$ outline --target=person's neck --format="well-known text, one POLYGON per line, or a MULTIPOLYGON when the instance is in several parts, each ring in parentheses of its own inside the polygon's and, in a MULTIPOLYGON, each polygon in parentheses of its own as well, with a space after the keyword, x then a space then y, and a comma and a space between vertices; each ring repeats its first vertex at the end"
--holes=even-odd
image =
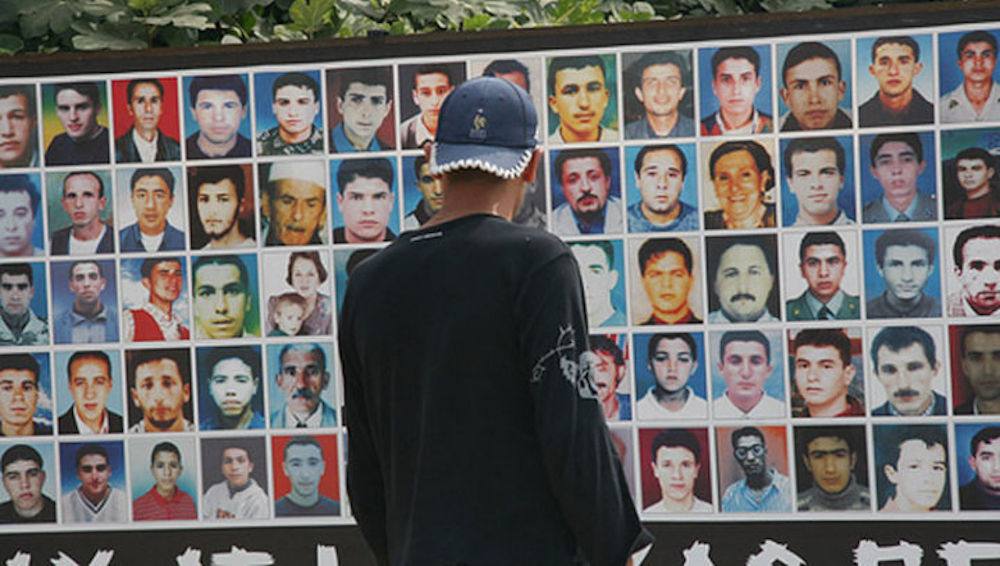
POLYGON ((693 507, 695 499, 693 492, 687 494, 684 498, 679 500, 670 498, 664 492, 662 495, 662 504, 665 510, 672 512, 685 512, 690 511, 693 507))
POLYGON ((147 142, 152 142, 156 139, 157 133, 157 129, 153 128, 152 130, 135 128, 135 132, 139 137, 147 142))
POLYGON ((834 207, 828 212, 821 214, 814 214, 810 213, 803 208, 799 208, 799 222, 806 225, 816 226, 829 225, 839 216, 840 210, 838 207, 834 207))
POLYGON ((87 318, 92 317, 100 313, 103 308, 103 305, 99 299, 94 304, 82 304, 78 301, 74 303, 73 311, 78 314, 87 318))
POLYGON ((749 413, 760 402, 764 395, 762 390, 751 398, 746 398, 740 397, 738 400, 729 395, 729 390, 725 394, 731 403, 744 413, 749 413))
POLYGON ((299 144, 308 141, 312 134, 312 127, 311 127, 296 134, 290 134, 283 129, 279 128, 278 132, 279 136, 286 144, 293 145, 299 144))
POLYGON ((602 401, 602 406, 604 413, 606 419, 616 418, 618 415, 620 406, 616 394, 613 393, 607 398, 602 401))
POLYGON ((646 117, 651 128, 657 136, 666 136, 673 130, 678 120, 678 113, 676 107, 672 112, 665 114, 654 114, 647 112, 646 117))
POLYGON ((990 186, 988 182, 981 186, 965 192, 966 200, 973 200, 985 197, 990 193, 990 186))
POLYGON ((913 89, 911 88, 896 96, 888 95, 883 91, 879 91, 879 98, 883 106, 893 113, 900 113, 907 109, 914 98, 913 89))
POLYGON ((423 228, 434 226, 459 218, 479 214, 490 214, 501 217, 509 221, 518 210, 524 189, 524 182, 516 179, 510 180, 499 180, 495 182, 471 183, 464 183, 460 190, 449 190, 446 180, 442 179, 445 184, 443 205, 439 211, 424 224, 423 228))
POLYGON ((166 314, 168 317, 172 315, 172 301, 167 301, 160 298, 154 294, 151 294, 149 298, 149 302, 156 308, 166 314))
POLYGON ((819 405, 807 404, 810 417, 834 417, 848 410, 849 406, 845 392, 844 395, 819 405))
POLYGON ((886 199, 890 205, 897 211, 901 213, 907 210, 917 197, 917 191, 914 186, 912 191, 908 191, 904 196, 895 196, 886 195, 886 199))
POLYGON ((690 396, 690 392, 687 387, 671 392, 657 385, 653 390, 653 394, 658 404, 671 411, 676 411, 681 410, 688 400, 690 396))
POLYGON ((225 248, 234 248, 240 246, 248 240, 239 230, 237 224, 234 224, 232 228, 224 234, 218 238, 214 238, 210 241, 214 242, 212 246, 220 249, 225 248))
POLYGON ((568 143, 577 142, 582 142, 599 141, 601 129, 599 127, 583 132, 569 129, 561 125, 560 128, 561 136, 564 142, 568 143))
POLYGON ((158 225, 156 228, 150 229, 145 227, 141 224, 137 224, 138 227, 141 234, 150 237, 154 237, 162 235, 164 232, 167 224, 165 220, 162 225, 158 225))
POLYGON ((17 515, 22 518, 29 519, 34 517, 41 513, 45 506, 45 501, 44 496, 39 498, 37 505, 32 508, 27 510, 16 510, 17 515))
POLYGON ((820 296, 814 293, 812 289, 808 289, 809 294, 818 301, 824 305, 827 305, 836 295, 839 290, 839 285, 838 288, 834 290, 832 294, 825 296, 820 296))
POLYGON ((906 311, 910 310, 922 300, 922 292, 913 298, 911 299, 900 299, 890 292, 886 292, 886 297, 887 301, 891 306, 900 311, 906 311))
POLYGON ((754 113, 754 109, 752 105, 746 113, 734 114, 729 113, 723 109, 720 109, 719 115, 721 118, 726 130, 732 130, 746 127, 752 121, 754 113))
POLYGON ((426 113, 421 115, 421 121, 427 129, 429 133, 433 136, 435 135, 437 130, 439 121, 439 117, 430 118, 426 113))
POLYGON ((964 90, 967 97, 970 102, 977 111, 985 105, 992 89, 992 74, 987 80, 979 81, 974 81, 966 80, 964 83, 964 90))
POLYGON ((761 227, 766 211, 766 207, 762 204, 757 207, 749 214, 740 218, 733 218, 724 213, 723 215, 726 227, 732 229, 745 229, 761 227))
POLYGON ((363 138, 359 136, 348 128, 345 126, 343 129, 345 136, 351 145, 358 151, 366 151, 371 145, 374 136, 363 138))
POLYGON ((199 134, 196 143, 199 148, 206 156, 213 157, 222 157, 229 153, 235 146, 237 142, 238 134, 226 141, 221 143, 216 143, 211 141, 202 134, 199 134))
POLYGON ((678 218, 681 211, 680 199, 678 200, 674 207, 663 213, 656 212, 649 209, 644 202, 640 201, 640 210, 645 218, 651 223, 658 226, 663 226, 668 224, 678 218))
POLYGON ((930 507, 919 505, 907 499, 902 497, 897 494, 887 503, 887 507, 892 506, 891 511, 906 512, 926 512, 933 508, 933 505, 930 507))
POLYGON ((107 411, 105 410, 101 412, 99 417, 96 420, 87 418, 80 414, 76 407, 74 407, 76 417, 94 433, 100 434, 103 429, 104 421, 106 417, 107 411))
POLYGON ((105 225, 99 219, 95 219, 94 221, 87 225, 80 227, 74 227, 72 231, 73 235, 77 240, 84 241, 90 241, 99 237, 103 232, 105 225))
POLYGON ((220 413, 219 418, 220 422, 223 424, 223 428, 227 430, 240 430, 247 429, 253 417, 253 411, 248 407, 237 417, 229 417, 220 413))
POLYGON ((2 431, 3 435, 7 437, 20 436, 32 436, 34 433, 34 420, 30 419, 25 423, 20 425, 16 425, 3 421, 0 425, 0 431, 2 431))
POLYGON ((765 470, 760 474, 746 476, 746 484, 752 489, 761 490, 769 486, 772 482, 772 477, 769 469, 765 468, 765 470))
POLYGON ((90 494, 89 492, 83 491, 82 494, 90 503, 95 505, 99 503, 106 497, 112 487, 106 486, 104 490, 97 494, 90 494))
POLYGON ((655 318, 667 324, 674 324, 691 316, 691 310, 689 304, 685 302, 682 309, 670 312, 654 309, 654 314, 655 318))
POLYGON ((989 414, 1000 414, 1000 398, 989 400, 985 400, 978 397, 975 397, 973 401, 978 412, 978 414, 984 415, 989 414))
POLYGON ((164 499, 169 501, 174 497, 177 491, 176 486, 172 486, 169 490, 164 490, 157 484, 155 487, 157 493, 164 499))
POLYGON ((319 502, 320 496, 318 491, 306 496, 300 494, 293 489, 288 494, 288 498, 295 504, 301 507, 311 507, 319 502))
POLYGON ((588 312, 588 316, 591 322, 590 327, 598 326, 609 318, 614 314, 614 306, 611 304, 609 295, 604 295, 593 304, 587 303, 588 312))

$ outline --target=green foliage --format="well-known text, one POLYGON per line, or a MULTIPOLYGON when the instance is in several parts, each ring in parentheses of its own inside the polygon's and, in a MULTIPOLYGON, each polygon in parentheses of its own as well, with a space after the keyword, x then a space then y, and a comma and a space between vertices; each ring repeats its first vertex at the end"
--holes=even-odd
POLYGON ((443 31, 468 31, 644 21, 699 16, 824 9, 873 3, 877 0, 463 0, 0 0, 0 54, 133 49, 158 47, 303 40, 332 37, 355 37, 377 32, 397 35, 443 31))

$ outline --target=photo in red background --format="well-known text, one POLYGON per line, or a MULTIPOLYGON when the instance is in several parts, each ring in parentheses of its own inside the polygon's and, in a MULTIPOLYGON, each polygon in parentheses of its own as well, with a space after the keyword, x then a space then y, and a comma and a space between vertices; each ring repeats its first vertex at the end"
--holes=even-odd
MULTIPOLYGON (((182 141, 180 134, 178 107, 177 78, 172 77, 151 77, 158 80, 164 87, 162 103, 162 115, 158 127, 163 134, 175 140, 182 141)), ((131 80, 112 80, 112 108, 114 123, 114 137, 118 138, 126 133, 133 123, 133 118, 128 109, 127 85, 131 80)))
MULTIPOLYGON (((744 478, 743 472, 734 455, 731 439, 732 432, 749 425, 717 427, 716 444, 720 499, 728 486, 744 478)), ((783 475, 789 478, 788 465, 788 452, 786 438, 786 430, 784 426, 754 426, 763 434, 767 453, 767 466, 774 469, 783 475)))
MULTIPOLYGON (((659 483, 653 472, 652 466, 653 456, 650 452, 654 437, 660 432, 669 428, 655 428, 638 430, 640 447, 638 455, 642 489, 641 492, 642 508, 646 508, 660 500, 662 496, 659 483)), ((695 497, 709 503, 713 503, 711 484, 711 453, 709 444, 707 428, 695 428, 677 427, 683 428, 692 433, 697 440, 701 451, 700 458, 700 470, 694 486, 695 497)))
MULTIPOLYGON (((310 435, 318 441, 322 449, 323 456, 326 466, 319 487, 319 493, 333 500, 340 502, 337 439, 335 434, 314 434, 310 435)), ((272 451, 274 487, 273 496, 275 501, 288 494, 291 489, 289 478, 285 475, 282 465, 284 461, 284 448, 288 441, 296 435, 272 436, 272 451)))

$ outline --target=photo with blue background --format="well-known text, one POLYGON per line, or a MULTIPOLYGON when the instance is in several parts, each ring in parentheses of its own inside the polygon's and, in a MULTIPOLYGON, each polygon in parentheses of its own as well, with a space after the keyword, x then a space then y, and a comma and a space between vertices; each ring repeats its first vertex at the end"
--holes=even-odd
MULTIPOLYGON (((211 393, 211 384, 214 367, 208 365, 209 356, 217 349, 224 351, 236 348, 248 348, 256 352, 257 356, 256 360, 249 360, 252 375, 258 379, 257 391, 250 400, 249 405, 252 411, 258 415, 265 416, 264 403, 264 377, 262 371, 262 362, 260 346, 252 343, 238 346, 222 346, 200 347, 196 348, 196 365, 199 430, 228 430, 218 425, 222 422, 216 416, 218 408, 214 398, 211 393)), ((245 363, 248 363, 235 352, 228 357, 223 353, 221 358, 216 358, 217 362, 235 358, 245 363)), ((256 425, 252 421, 246 428, 264 428, 263 423, 256 425)))
MULTIPOLYGON (((962 37, 971 32, 971 30, 962 30, 964 31, 938 34, 938 56, 940 79, 939 89, 942 97, 956 89, 964 84, 964 75, 959 65, 959 57, 957 51, 959 41, 962 37)), ((994 30, 976 30, 992 35, 1000 44, 1000 34, 994 30)), ((994 52, 994 61, 997 54, 994 52)))
MULTIPOLYGON (((53 375, 55 382, 55 390, 57 394, 58 415, 65 414, 73 408, 74 400, 69 388, 69 374, 68 363, 75 351, 56 351, 54 355, 53 375)), ((124 393, 123 377, 121 371, 121 358, 118 350, 104 349, 99 350, 108 356, 110 363, 110 371, 112 382, 112 387, 106 402, 106 409, 120 416, 124 415, 123 397, 124 393)))
POLYGON ((550 157, 552 181, 551 188, 552 201, 551 204, 553 211, 566 202, 562 184, 562 172, 556 169, 556 162, 560 154, 567 151, 573 152, 586 151, 602 151, 610 158, 610 186, 608 198, 621 199, 620 157, 617 147, 604 148, 570 149, 551 151, 550 157))
MULTIPOLYGON (((571 250, 582 247, 600 250, 603 256, 604 250, 595 242, 604 242, 611 245, 613 256, 609 270, 616 270, 618 274, 616 284, 609 290, 610 300, 616 312, 620 313, 620 317, 624 322, 626 309, 625 296, 625 283, 624 246, 622 240, 614 239, 612 240, 587 240, 567 242, 571 250)), ((588 277, 582 272, 588 268, 578 255, 577 262, 581 270, 581 276, 585 281, 588 277)), ((627 323, 614 324, 609 321, 599 326, 623 326, 627 323)), ((588 312, 592 307, 588 306, 588 312)))
MULTIPOLYGON (((261 134, 272 128, 278 127, 278 123, 272 108, 274 101, 272 90, 275 81, 280 77, 289 73, 281 72, 272 72, 268 73, 254 73, 254 108, 256 119, 256 131, 261 134)), ((305 71, 301 70, 294 72, 306 75, 316 81, 315 101, 319 108, 314 117, 312 124, 315 129, 322 129, 324 123, 323 118, 321 83, 321 76, 319 71, 305 71)))
MULTIPOLYGON (((712 67, 712 57, 720 48, 698 50, 699 68, 700 119, 703 120, 720 109, 719 101, 713 90, 712 84, 715 77, 712 67)), ((772 89, 771 51, 769 45, 755 45, 750 47, 758 54, 760 61, 758 76, 761 81, 761 86, 754 99, 754 107, 760 112, 771 115, 772 111, 771 93, 772 89)))
POLYGON ((155 485, 155 479, 151 470, 151 461, 153 448, 162 442, 169 442, 176 446, 180 453, 180 462, 182 469, 176 480, 176 488, 192 497, 197 508, 198 495, 197 482, 198 469, 196 457, 195 439, 192 437, 155 435, 135 436, 129 439, 128 454, 132 490, 131 499, 136 499, 153 489, 155 485))
MULTIPOLYGON (((79 260, 67 260, 51 262, 51 270, 53 317, 55 324, 62 320, 62 314, 73 308, 76 296, 69 290, 70 270, 79 260)), ((99 266, 105 282, 104 290, 100 292, 100 300, 115 329, 117 329, 118 312, 117 289, 117 279, 114 260, 86 260, 86 263, 95 263, 99 266)), ((72 343, 72 329, 61 329, 53 327, 52 332, 55 343, 72 343), (63 340, 56 339, 64 332, 63 340)), ((110 328, 106 325, 105 342, 116 342, 119 338, 119 332, 106 332, 110 328)))
MULTIPOLYGON (((30 237, 32 246, 37 249, 41 250, 45 250, 45 227, 43 219, 45 215, 43 209, 46 200, 42 198, 42 189, 41 178, 38 173, 28 173, 26 174, 0 174, 0 184, 22 187, 26 180, 30 185, 29 190, 33 192, 37 206, 33 220, 34 223, 30 237)), ((36 290, 38 283, 36 279, 36 290)))
MULTIPOLYGON (((389 162, 393 172, 392 182, 389 189, 393 196, 393 207, 389 214, 387 225, 388 230, 397 235, 400 233, 400 227, 399 211, 402 206, 399 188, 399 171, 396 158, 392 157, 361 157, 354 159, 372 163, 379 161, 389 162)), ((335 159, 330 161, 330 197, 329 201, 333 212, 333 229, 344 227, 344 219, 337 202, 336 196, 340 194, 341 188, 338 179, 338 172, 341 165, 349 159, 335 159)), ((364 177, 357 176, 346 182, 349 184, 364 177)), ((383 180, 373 175, 373 179, 383 180)))
MULTIPOLYGON (((192 113, 195 101, 191 100, 190 95, 190 88, 191 84, 195 78, 194 76, 186 76, 183 80, 183 88, 184 108, 182 113, 184 118, 184 130, 187 136, 190 137, 199 133, 199 126, 192 113)), ((247 111, 246 115, 241 121, 237 130, 238 134, 252 141, 253 137, 251 130, 250 107, 251 98, 247 73, 237 75, 241 80, 246 88, 247 96, 245 107, 247 111)), ((268 91, 267 98, 269 107, 270 97, 270 93, 268 91)), ((219 75, 205 75, 209 77, 219 75)), ((183 146, 184 140, 181 141, 183 146)))
MULTIPOLYGON (((121 301, 124 309, 139 309, 149 300, 150 292, 142 283, 141 265, 149 258, 121 258, 121 301)), ((181 256, 156 256, 157 263, 164 261, 179 261, 181 265, 181 273, 182 279, 181 288, 178 298, 172 303, 172 315, 178 317, 182 325, 190 329, 189 318, 189 283, 187 259, 181 256)))
MULTIPOLYGON (((764 393, 769 396, 782 401, 785 399, 785 383, 783 365, 783 357, 782 334, 780 330, 760 330, 768 341, 772 371, 767 378, 764 385, 764 393)), ((711 359, 706 359, 705 363, 711 367, 712 399, 719 399, 726 392, 727 386, 726 381, 719 369, 719 364, 723 354, 720 348, 722 338, 728 331, 714 331, 709 334, 711 359)))
MULTIPOLYGON (((649 345, 654 333, 635 333, 633 337, 633 353, 634 373, 636 385, 635 394, 637 401, 647 394, 656 384, 655 376, 650 366, 649 359, 649 345)), ((689 332, 688 335, 692 337, 696 345, 697 352, 692 352, 692 359, 697 362, 697 366, 690 376, 687 384, 697 396, 707 400, 706 379, 705 381, 706 355, 703 332, 689 332)), ((677 334, 677 332, 668 331, 660 334, 677 334)))
POLYGON ((126 474, 124 456, 124 447, 122 441, 89 441, 85 442, 61 442, 59 447, 60 453, 60 468, 61 490, 64 495, 80 487, 81 483, 77 476, 76 459, 77 451, 82 447, 89 444, 93 444, 103 447, 107 453, 108 459, 111 469, 111 474, 108 483, 111 487, 124 491, 126 487, 126 474))
MULTIPOLYGON (((834 52, 840 65, 840 79, 846 83, 844 98, 838 103, 838 107, 849 115, 852 115, 852 103, 853 97, 851 63, 851 51, 850 40, 828 40, 820 42, 834 52)), ((777 53, 778 67, 776 71, 777 79, 777 88, 779 89, 778 104, 779 117, 783 117, 791 110, 780 95, 780 89, 786 87, 782 70, 789 51, 801 43, 786 43, 777 45, 777 53)))
MULTIPOLYGON (((269 404, 269 411, 272 416, 279 411, 284 411, 286 407, 286 395, 278 386, 276 377, 281 371, 281 355, 282 349, 292 344, 267 344, 265 378, 267 384, 269 404)), ((298 342, 294 344, 319 347, 325 355, 325 371, 329 373, 329 381, 327 386, 320 394, 320 398, 338 413, 339 406, 337 402, 334 353, 331 342, 308 342, 302 343, 298 342)))
MULTIPOLYGON (((22 441, 5 445, 0 448, 0 458, 15 445, 22 444, 29 446, 38 452, 42 460, 42 471, 45 473, 46 477, 41 489, 42 494, 55 501, 57 498, 56 491, 56 487, 59 482, 57 476, 54 472, 56 463, 55 456, 55 450, 53 442, 34 442, 22 441)), ((0 503, 4 503, 11 500, 9 492, 5 489, 0 490, 0 503)))
MULTIPOLYGON (((996 422, 981 423, 955 423, 955 449, 957 468, 958 485, 962 486, 976 479, 977 474, 969 464, 969 457, 974 455, 970 444, 974 435, 987 428, 1000 428, 1000 423, 996 422)), ((996 443, 997 436, 991 438, 987 437, 983 442, 996 443)))
MULTIPOLYGON (((857 59, 857 79, 858 107, 874 96, 880 91, 878 82, 868 69, 872 62, 872 46, 881 36, 858 38, 856 47, 857 59)), ((924 98, 933 103, 935 99, 933 86, 934 78, 934 53, 932 47, 932 34, 912 34, 908 35, 919 45, 919 53, 918 62, 922 64, 922 70, 912 79, 912 85, 924 98)), ((894 35, 890 31, 885 35, 894 35)))
MULTIPOLYGON (((870 152, 876 135, 872 134, 860 135, 859 152, 858 151, 862 205, 866 205, 883 197, 883 190, 881 184, 871 173, 872 161, 870 152)), ((937 161, 935 157, 935 145, 933 132, 927 131, 913 132, 920 140, 924 163, 926 164, 923 173, 918 176, 916 184, 918 192, 927 195, 932 195, 936 194, 937 172, 937 161)))
POLYGON ((366 248, 348 249, 335 249, 333 259, 338 321, 347 285, 348 279, 348 266, 350 265, 352 269, 357 264, 378 252, 382 248, 364 247, 366 248))
MULTIPOLYGON (((857 219, 855 199, 856 187, 854 175, 854 145, 852 136, 832 136, 844 150, 845 162, 842 173, 844 177, 843 185, 837 197, 837 204, 850 220, 857 219)), ((781 160, 781 181, 782 191, 781 195, 782 219, 783 226, 788 227, 795 223, 799 207, 797 197, 792 193, 788 178, 792 173, 786 166, 785 156, 791 139, 786 138, 780 140, 781 160)))
MULTIPOLYGON (((868 300, 874 299, 883 293, 886 289, 885 282, 878 272, 877 267, 875 246, 879 236, 889 230, 866 230, 863 235, 863 252, 866 296, 868 300)), ((924 294, 939 298, 941 297, 940 271, 940 261, 939 254, 935 253, 932 263, 933 268, 923 289, 924 294)), ((938 242, 937 228, 899 228, 909 230, 918 230, 933 238, 934 242, 938 242)), ((934 247, 937 253, 938 248, 934 247)))
MULTIPOLYGON (((698 192, 697 173, 698 169, 695 144, 691 143, 676 144, 675 146, 681 151, 686 162, 683 187, 680 194, 680 201, 698 210, 698 192)), ((630 146, 625 148, 625 157, 626 169, 625 173, 627 201, 627 206, 630 207, 640 202, 642 198, 636 177, 636 159, 643 146, 630 146)), ((656 144, 644 147, 662 147, 667 144, 656 144)), ((634 227, 629 224, 629 232, 635 231, 634 227)))
MULTIPOLYGON (((884 469, 886 465, 891 466, 898 471, 899 464, 898 459, 893 460, 891 454, 898 451, 899 439, 919 438, 926 442, 934 436, 940 436, 945 444, 943 447, 947 463, 946 470, 946 475, 941 495, 937 503, 931 510, 951 510, 951 497, 950 493, 951 475, 950 470, 954 470, 954 464, 950 462, 952 454, 947 445, 947 435, 946 424, 890 424, 873 426, 875 471, 877 492, 876 509, 881 509, 896 493, 896 486, 888 481, 884 469)), ((923 471, 920 476, 926 477, 931 471, 923 471)))

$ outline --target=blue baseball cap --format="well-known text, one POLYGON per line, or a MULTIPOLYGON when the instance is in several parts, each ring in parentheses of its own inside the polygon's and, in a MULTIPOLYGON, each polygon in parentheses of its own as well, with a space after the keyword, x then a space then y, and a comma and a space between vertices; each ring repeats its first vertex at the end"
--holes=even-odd
POLYGON ((538 123, 537 113, 527 92, 507 80, 495 77, 480 77, 461 84, 445 100, 440 109, 438 129, 430 157, 430 173, 436 175, 459 169, 479 169, 500 177, 510 179, 519 176, 525 169, 537 144, 536 135, 538 123))

